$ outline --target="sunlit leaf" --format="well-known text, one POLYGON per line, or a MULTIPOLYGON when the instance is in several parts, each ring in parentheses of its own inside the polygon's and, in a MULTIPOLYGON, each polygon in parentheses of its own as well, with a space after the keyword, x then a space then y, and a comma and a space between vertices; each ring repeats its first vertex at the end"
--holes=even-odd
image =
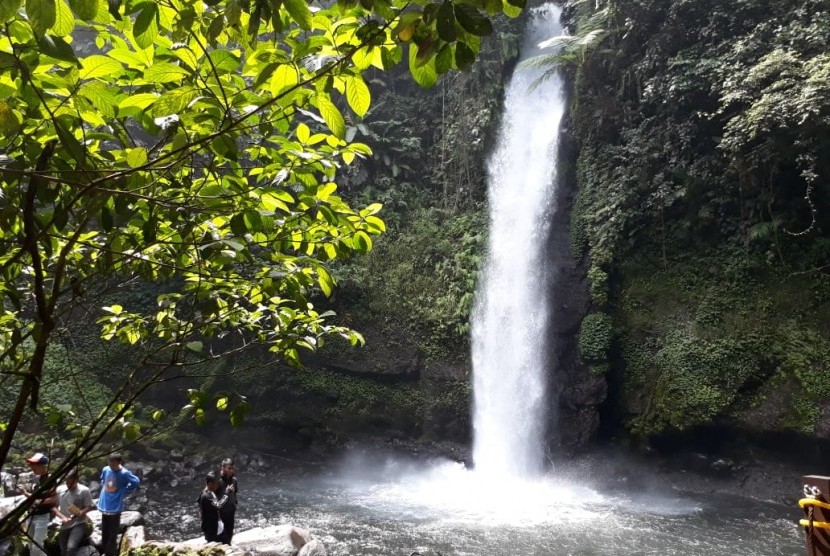
POLYGON ((322 117, 333 134, 337 137, 341 139, 345 136, 345 121, 342 115, 335 105, 331 101, 327 95, 319 94, 317 98, 318 108, 322 117))
POLYGON ((159 32, 158 19, 158 6, 153 2, 146 2, 136 18, 133 30, 133 35, 138 45, 142 48, 146 48, 152 45, 159 32))
POLYGON ((434 60, 430 60, 425 63, 419 63, 418 58, 418 47, 415 43, 409 45, 409 66, 410 72, 416 82, 422 87, 427 88, 433 86, 437 81, 438 75, 435 69, 434 60))
POLYGON ((100 55, 92 55, 81 60, 82 68, 79 73, 79 78, 82 80, 108 76, 109 77, 120 75, 123 69, 119 62, 109 57, 100 55))
POLYGON ((347 76, 345 79, 346 97, 350 107, 359 116, 363 117, 371 105, 371 97, 369 89, 361 77, 357 76, 347 76))
POLYGON ((311 30, 312 20, 312 15, 305 0, 284 0, 283 4, 290 15, 303 30, 311 30))
POLYGON ((75 19, 71 9, 65 0, 55 0, 56 13, 54 25, 51 28, 52 32, 58 37, 62 37, 70 35, 75 25, 75 19))
POLYGON ((181 67, 171 63, 165 62, 156 62, 143 73, 146 80, 159 83, 182 82, 182 80, 190 75, 189 71, 181 67))
POLYGON ((297 85, 299 81, 299 78, 297 70, 293 65, 287 64, 282 64, 275 69, 271 78, 269 90, 273 96, 278 96, 285 91, 297 85))

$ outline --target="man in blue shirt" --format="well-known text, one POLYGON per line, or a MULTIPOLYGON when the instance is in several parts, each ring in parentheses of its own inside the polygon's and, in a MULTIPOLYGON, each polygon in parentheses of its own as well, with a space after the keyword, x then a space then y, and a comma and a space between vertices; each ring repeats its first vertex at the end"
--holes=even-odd
POLYGON ((122 456, 118 453, 112 453, 108 458, 108 465, 103 468, 101 474, 101 491, 98 503, 98 508, 102 515, 101 531, 102 537, 102 545, 105 556, 118 556, 118 538, 121 514, 124 510, 124 498, 138 487, 140 479, 128 470, 122 466, 122 456))

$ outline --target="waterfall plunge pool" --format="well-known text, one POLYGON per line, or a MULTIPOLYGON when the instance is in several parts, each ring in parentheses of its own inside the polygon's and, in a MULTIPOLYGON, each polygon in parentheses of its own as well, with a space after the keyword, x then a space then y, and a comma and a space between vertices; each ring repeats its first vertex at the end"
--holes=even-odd
MULTIPOLYGON (((734 494, 694 494, 651 469, 636 469, 624 476, 602 476, 608 469, 596 470, 583 463, 561 468, 536 480, 508 480, 484 477, 456 462, 384 458, 352 457, 337 465, 324 468, 295 467, 276 470, 274 475, 240 474, 240 504, 237 529, 288 523, 307 529, 324 542, 331 556, 394 555, 408 556, 416 551, 425 556, 515 556, 631 556, 801 556, 804 552, 803 534, 797 523, 800 513, 796 506, 780 502, 758 500, 734 494)), ((148 517, 150 538, 178 540, 201 536, 194 503, 203 481, 198 480, 183 488, 153 489, 148 517)))

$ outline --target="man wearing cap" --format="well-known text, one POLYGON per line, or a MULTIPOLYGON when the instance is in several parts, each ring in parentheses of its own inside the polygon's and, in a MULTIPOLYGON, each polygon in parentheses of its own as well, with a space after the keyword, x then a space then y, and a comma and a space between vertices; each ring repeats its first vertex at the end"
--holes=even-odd
POLYGON ((121 514, 124 510, 124 498, 136 489, 140 483, 140 479, 128 470, 122 466, 123 457, 118 453, 113 453, 108 458, 108 465, 102 468, 101 481, 102 487, 98 503, 98 508, 102 514, 101 531, 102 547, 106 556, 117 556, 119 551, 118 544, 118 538, 121 514))
MULTIPOLYGON (((46 556, 42 548, 46 537, 52 509, 57 505, 58 499, 56 491, 53 487, 42 498, 34 499, 31 511, 27 534, 32 542, 30 549, 30 556, 46 556)), ((36 453, 26 460, 36 478, 39 487, 48 479, 47 466, 49 459, 44 453, 36 453)), ((18 488, 18 492, 28 497, 33 495, 24 488, 18 488)))
POLYGON ((201 528, 207 542, 223 542, 222 537, 224 526, 220 517, 221 508, 227 503, 228 499, 227 493, 220 497, 216 496, 220 486, 220 479, 215 472, 209 472, 206 476, 206 485, 199 497, 198 501, 201 520, 201 528))

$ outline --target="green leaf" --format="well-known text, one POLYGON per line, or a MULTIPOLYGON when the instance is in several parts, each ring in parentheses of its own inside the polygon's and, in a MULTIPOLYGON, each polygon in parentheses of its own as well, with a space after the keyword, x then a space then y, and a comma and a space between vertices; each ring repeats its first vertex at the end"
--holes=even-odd
POLYGON ((395 17, 395 12, 391 8, 391 3, 387 0, 375 0, 373 4, 374 11, 381 17, 387 21, 392 21, 395 17))
POLYGON ((180 113, 199 95, 198 91, 189 87, 182 87, 164 93, 154 104, 152 110, 152 115, 156 117, 161 117, 180 113))
POLYGON ((453 60, 453 45, 449 44, 444 44, 439 51, 436 57, 435 62, 436 71, 439 75, 447 72, 452 68, 453 60))
POLYGON ((214 138, 210 143, 210 147, 212 151, 219 155, 232 160, 236 160, 238 155, 238 149, 235 141, 233 137, 226 133, 224 133, 214 138))
POLYGON ((492 34, 493 29, 489 19, 482 15, 475 6, 468 4, 454 4, 454 11, 456 18, 461 26, 468 32, 476 36, 484 36, 492 34))
POLYGON ((346 97, 349 104, 352 109, 358 116, 363 117, 369 109, 371 102, 371 94, 366 84, 360 76, 345 76, 345 81, 346 97))
POLYGON ((133 28, 133 35, 137 43, 140 48, 147 48, 152 45, 158 34, 159 29, 158 24, 158 6, 154 3, 150 2, 144 4, 139 14, 136 18, 133 28))
POLYGON ((123 427, 124 436, 127 440, 132 441, 136 440, 140 435, 140 425, 136 423, 131 423, 123 427))
POLYGON ((228 26, 234 26, 239 24, 242 11, 242 7, 239 0, 227 0, 225 6, 224 15, 228 26))
POLYGON ((447 42, 451 42, 455 41, 457 36, 455 26, 455 17, 453 11, 453 5, 451 1, 445 0, 439 8, 437 14, 436 26, 440 38, 447 42))
POLYGON ((98 55, 93 55, 81 60, 82 68, 79 73, 79 80, 91 79, 108 76, 113 77, 117 77, 122 73, 123 69, 119 62, 106 56, 98 55))
POLYGON ((140 111, 144 111, 155 102, 158 98, 157 96, 151 93, 141 93, 129 96, 122 100, 118 105, 119 112, 125 111, 129 111, 129 109, 137 109, 140 111))
POLYGON ((208 28, 207 35, 208 40, 212 43, 215 43, 218 37, 224 29, 224 17, 222 14, 218 14, 211 22, 208 28))
POLYGON ((311 30, 312 22, 312 15, 305 0, 285 0, 283 4, 291 17, 304 30, 311 30))
POLYGON ((128 164, 131 168, 136 168, 146 163, 148 159, 147 150, 143 147, 135 147, 127 150, 126 160, 128 164))
POLYGON ((273 73, 269 87, 271 94, 276 97, 285 91, 297 85, 299 80, 297 69, 292 65, 284 64, 277 67, 273 73))
POLYGON ((183 82, 183 79, 190 76, 190 72, 184 68, 168 62, 156 62, 143 73, 146 80, 158 83, 183 82))
POLYGON ((58 60, 79 64, 71 45, 66 42, 63 38, 47 34, 38 39, 38 45, 44 54, 58 60))
POLYGON ((97 15, 99 7, 99 0, 69 0, 70 7, 79 18, 86 21, 93 20, 97 15))
POLYGON ((231 230, 236 237, 243 237, 248 231, 244 213, 238 213, 231 218, 230 222, 230 226, 231 230))
POLYGON ((55 119, 55 130, 62 146, 79 165, 83 166, 85 162, 85 149, 70 130, 66 128, 60 119, 55 119))
POLYGON ((56 0, 55 4, 56 8, 56 14, 55 23, 51 28, 54 34, 60 37, 71 35, 75 25, 75 19, 71 9, 65 0, 56 0))
POLYGON ((213 71, 213 67, 219 75, 234 72, 239 68, 240 59, 235 55, 233 53, 226 50, 217 50, 209 53, 210 60, 212 63, 212 68, 207 60, 203 63, 203 67, 208 71, 213 71))
POLYGON ((364 253, 371 251, 372 247, 372 241, 369 235, 362 231, 357 231, 354 236, 354 241, 353 241, 355 249, 359 252, 364 253))
POLYGON ((56 7, 55 0, 26 0, 26 12, 29 18, 29 22, 33 31, 37 35, 42 35, 55 24, 56 18, 56 7))
POLYGON ((115 116, 115 108, 118 102, 114 93, 104 83, 98 82, 88 82, 79 89, 78 94, 82 97, 90 101, 93 105, 104 117, 111 118, 115 116))
POLYGON ((244 412, 239 411, 235 408, 236 409, 231 410, 230 414, 229 419, 231 426, 236 427, 241 426, 244 422, 244 412))
POLYGON ((22 123, 18 118, 16 114, 6 102, 0 99, 0 132, 8 136, 16 133, 22 123))
POLYGON ((325 268, 320 265, 317 270, 318 283, 324 295, 328 297, 331 296, 333 290, 335 285, 334 280, 325 268))
POLYGON ((297 125, 296 134, 297 138, 302 144, 306 144, 308 142, 310 135, 310 129, 306 124, 301 122, 297 125))
POLYGON ((433 86, 437 81, 438 75, 436 70, 434 60, 428 60, 425 64, 418 61, 418 46, 413 43, 409 45, 409 66, 410 72, 416 82, 422 87, 427 88, 433 86))
POLYGON ((15 17, 22 3, 22 0, 0 0, 0 23, 8 21, 15 17))
POLYGON ((229 398, 226 396, 221 396, 217 399, 216 404, 216 406, 217 410, 222 411, 226 411, 229 407, 229 398))
POLYGON ((506 16, 512 18, 516 18, 520 16, 523 10, 519 7, 513 5, 507 0, 503 0, 501 9, 506 16))
POLYGON ((458 42, 455 46, 455 58, 456 66, 459 70, 463 70, 471 66, 475 60, 475 55, 471 48, 466 43, 458 42))
POLYGON ((323 93, 318 93, 317 103, 320 114, 333 134, 340 139, 345 138, 345 121, 342 115, 338 109, 333 103, 328 96, 323 93))
POLYGON ((186 346, 188 350, 198 353, 201 353, 203 350, 203 343, 200 341, 191 341, 186 343, 186 346))

